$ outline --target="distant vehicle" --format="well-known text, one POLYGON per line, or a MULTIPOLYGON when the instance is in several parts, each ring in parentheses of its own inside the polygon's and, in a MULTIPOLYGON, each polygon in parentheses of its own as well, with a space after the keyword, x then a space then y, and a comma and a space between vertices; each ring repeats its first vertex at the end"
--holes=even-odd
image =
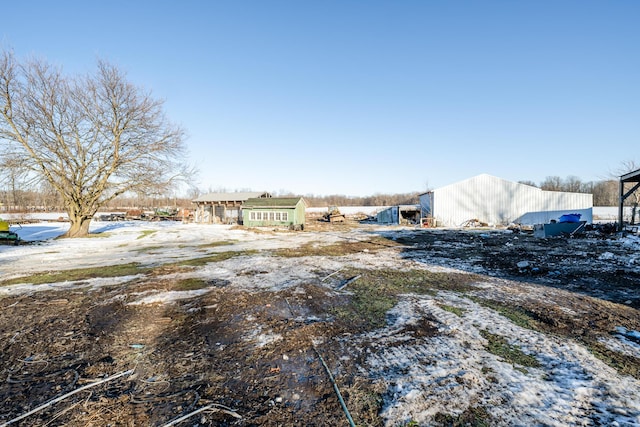
POLYGON ((9 222, 0 219, 0 244, 19 244, 20 238, 17 233, 10 230, 10 226, 9 222))
POLYGON ((178 220, 178 209, 172 208, 156 208, 153 217, 150 219, 153 221, 161 221, 178 220))
POLYGON ((104 214, 97 217, 98 221, 124 221, 126 215, 123 213, 111 213, 109 214, 104 214))

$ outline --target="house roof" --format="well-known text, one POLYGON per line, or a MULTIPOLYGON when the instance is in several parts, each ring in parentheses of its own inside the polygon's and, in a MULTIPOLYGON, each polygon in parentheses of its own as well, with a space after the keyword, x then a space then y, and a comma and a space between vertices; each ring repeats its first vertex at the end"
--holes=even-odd
POLYGON ((243 202, 249 199, 254 198, 267 197, 271 197, 270 193, 264 192, 242 192, 220 193, 214 193, 216 192, 203 195, 191 201, 195 203, 218 202, 224 202, 239 201, 243 202))
POLYGON ((295 208, 301 200, 306 207, 306 203, 302 197, 272 197, 270 198, 252 198, 245 201, 244 206, 246 208, 295 208))

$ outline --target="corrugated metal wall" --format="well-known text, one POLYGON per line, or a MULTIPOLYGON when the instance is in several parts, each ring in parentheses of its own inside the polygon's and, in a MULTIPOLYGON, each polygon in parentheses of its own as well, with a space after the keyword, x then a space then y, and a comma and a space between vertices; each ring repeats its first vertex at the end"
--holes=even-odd
POLYGON ((398 206, 393 206, 377 213, 377 222, 383 224, 399 224, 399 219, 398 206))
MULTIPOLYGON (((438 225, 449 226, 459 226, 472 219, 476 219, 489 224, 508 224, 530 212, 576 210, 592 208, 592 194, 586 194, 543 191, 534 187, 483 174, 433 191, 432 213, 438 225)), ((429 192, 421 196, 421 206, 429 202, 423 203, 422 198, 428 196, 429 192)))

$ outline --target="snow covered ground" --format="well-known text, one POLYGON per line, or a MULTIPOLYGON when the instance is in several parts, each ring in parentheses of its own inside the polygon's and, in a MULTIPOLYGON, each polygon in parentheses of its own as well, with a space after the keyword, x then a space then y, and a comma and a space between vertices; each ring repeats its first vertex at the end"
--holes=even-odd
MULTIPOLYGON (((427 423, 437 413, 459 414, 473 406, 485 407, 499 426, 583 426, 587 425, 640 426, 640 380, 621 374, 598 359, 578 342, 520 327, 491 309, 481 306, 461 293, 442 291, 434 295, 404 295, 390 313, 388 326, 373 333, 350 337, 348 346, 369 345, 362 372, 385 389, 382 416, 387 426, 403 425, 409 422, 427 423), (487 351, 483 330, 498 335, 539 361, 539 367, 527 368, 516 366, 487 351), (403 331, 423 318, 433 319, 439 334, 413 342, 403 331), (454 314, 444 306, 458 308, 462 314, 454 314)), ((296 247, 306 243, 326 244, 343 239, 366 239, 377 229, 372 227, 340 232, 257 233, 222 225, 201 225, 172 222, 93 222, 91 230, 97 238, 52 240, 66 231, 66 223, 47 223, 24 225, 16 230, 23 240, 41 242, 22 246, 0 246, 0 281, 33 272, 134 262, 154 265, 222 250, 263 250, 249 257, 237 257, 211 264, 181 275, 229 280, 231 286, 243 289, 276 290, 298 287, 317 276, 317 271, 336 270, 346 267, 444 270, 402 257, 394 249, 336 257, 285 258, 269 256, 268 249, 296 247), (203 242, 228 242, 223 248, 203 247, 203 242), (260 275, 240 274, 250 269, 262 271, 260 275)), ((565 291, 489 278, 478 286, 478 291, 515 299, 514 288, 520 289, 524 298, 564 299, 565 291)), ((609 348, 640 359, 639 332, 618 325, 617 332, 603 341, 609 348)), ((169 303, 201 294, 205 290, 156 292, 140 296, 135 304, 169 303)), ((78 284, 64 282, 37 286, 22 284, 0 287, 0 296, 68 288, 78 284)), ((130 278, 83 280, 85 288, 112 286, 130 278)))

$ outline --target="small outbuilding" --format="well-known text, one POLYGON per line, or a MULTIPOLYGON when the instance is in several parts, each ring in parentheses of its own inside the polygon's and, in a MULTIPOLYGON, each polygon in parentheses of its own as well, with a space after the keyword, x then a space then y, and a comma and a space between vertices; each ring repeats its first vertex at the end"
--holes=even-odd
POLYGON ((242 219, 242 205, 248 200, 254 198, 270 198, 272 194, 265 192, 246 192, 214 193, 204 194, 191 202, 197 205, 194 217, 194 222, 199 223, 207 223, 211 224, 216 223, 241 223, 242 219))
POLYGON ((420 205, 398 205, 396 206, 391 206, 377 213, 376 218, 378 223, 385 224, 391 224, 395 225, 404 224, 420 224, 420 205))
POLYGON ((546 191, 536 187, 506 180, 486 174, 482 174, 420 195, 420 206, 422 218, 427 219, 426 223, 438 226, 457 227, 473 222, 495 225, 507 225, 513 223, 525 225, 544 223, 554 220, 565 214, 580 214, 582 220, 592 223, 593 194, 552 191, 546 191))
POLYGON ((272 197, 268 198, 252 198, 245 201, 242 207, 242 224, 249 227, 273 226, 278 227, 287 227, 300 230, 304 229, 306 210, 306 201, 301 197, 272 197))

